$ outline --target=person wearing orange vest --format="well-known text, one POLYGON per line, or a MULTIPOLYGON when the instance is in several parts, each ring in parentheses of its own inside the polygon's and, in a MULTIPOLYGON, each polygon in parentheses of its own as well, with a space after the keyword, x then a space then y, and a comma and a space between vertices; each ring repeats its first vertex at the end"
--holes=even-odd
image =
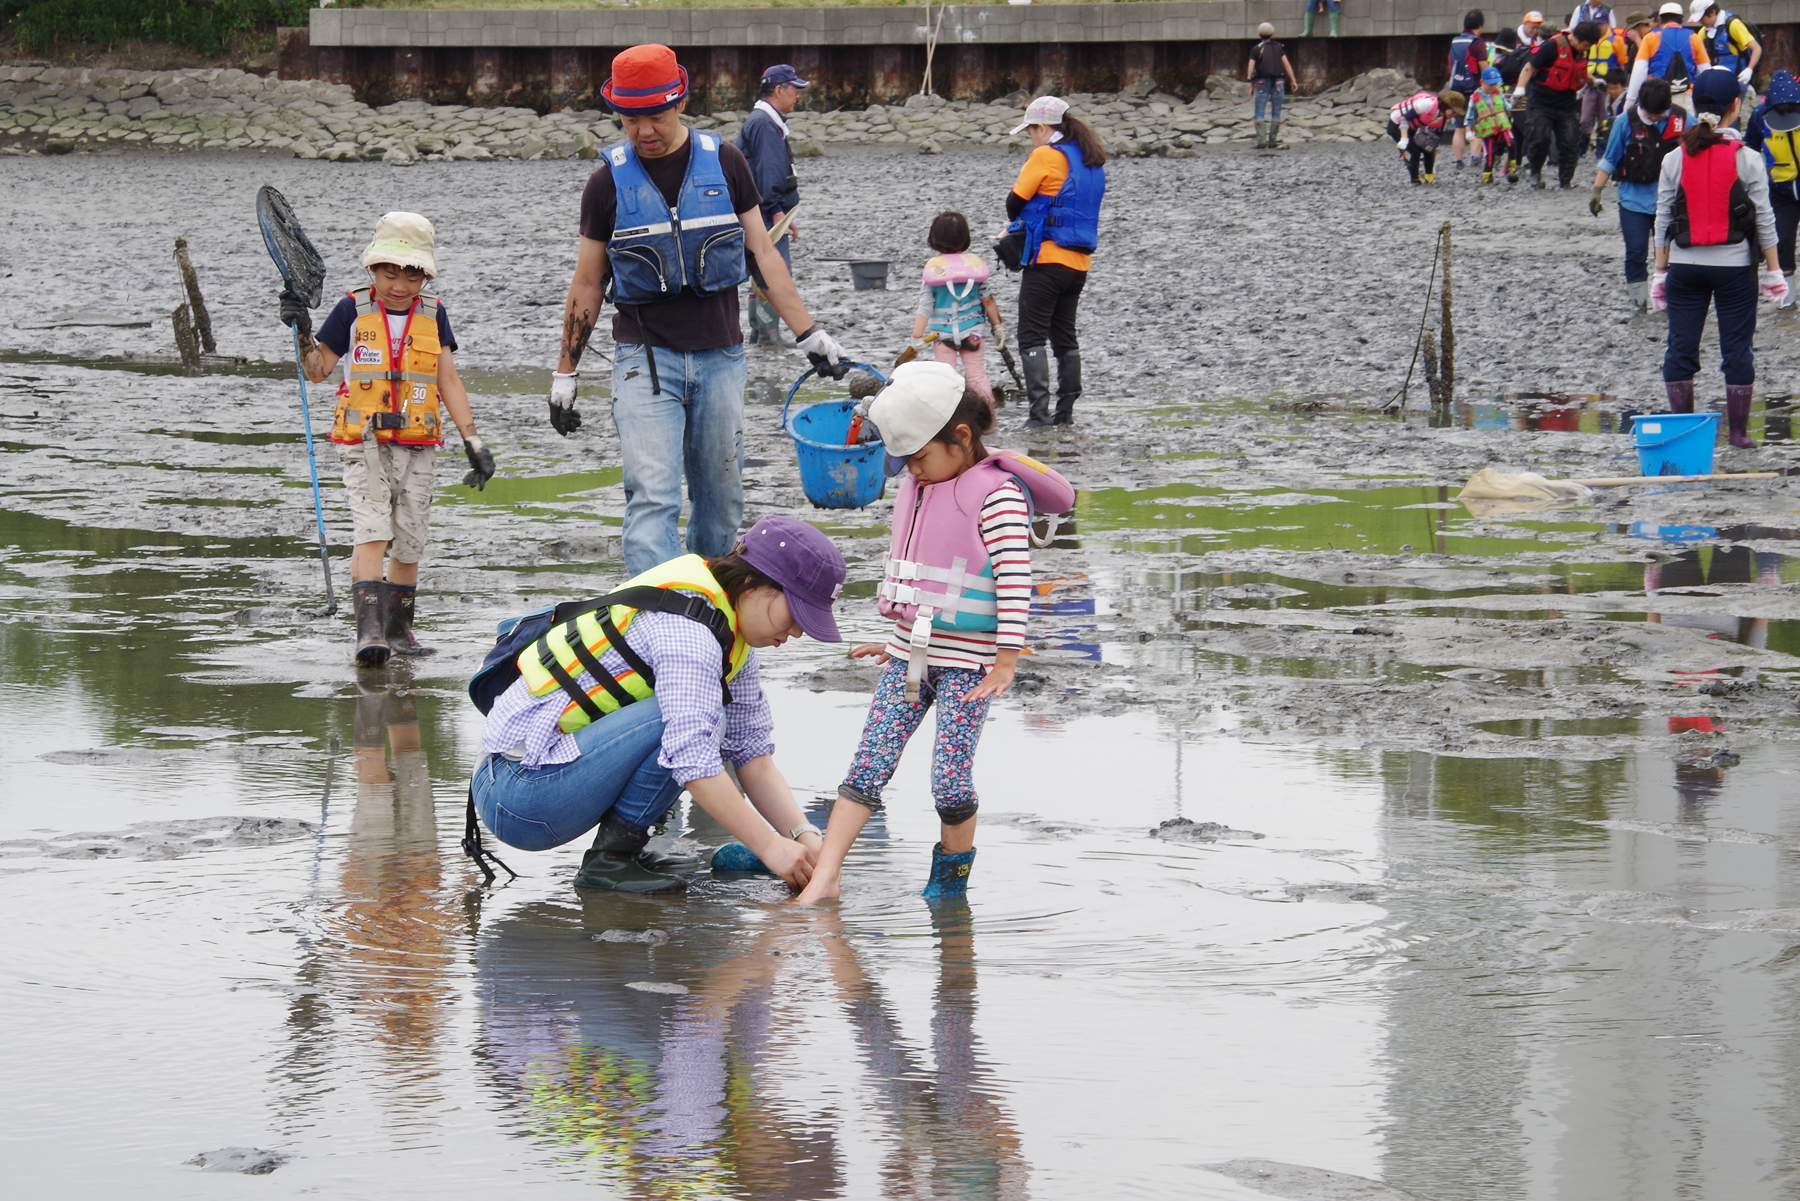
POLYGON ((1557 34, 1543 42, 1522 70, 1515 93, 1522 92, 1527 96, 1525 143, 1532 188, 1544 188, 1542 169, 1547 158, 1553 133, 1557 144, 1559 187, 1566 190, 1572 185, 1579 154, 1580 98, 1588 83, 1587 50, 1602 37, 1598 25, 1586 21, 1573 30, 1557 34))
POLYGON ((381 667, 392 654, 427 655, 412 629, 420 561, 425 550, 435 451, 443 442, 440 404, 460 432, 471 468, 463 483, 479 489, 495 474, 494 459, 476 432, 466 392, 454 365, 455 338, 444 305, 423 286, 437 274, 434 253, 435 231, 426 217, 393 211, 383 216, 362 259, 371 281, 340 300, 314 338, 305 305, 283 293, 281 321, 298 326, 307 380, 322 383, 342 359, 345 364, 330 437, 339 450, 353 523, 352 582, 357 629, 356 662, 362 667, 381 667))
POLYGON ((1655 233, 1656 272, 1650 296, 1655 307, 1667 311, 1669 330, 1663 372, 1671 413, 1694 412, 1694 381, 1700 367, 1699 346, 1709 306, 1716 310, 1731 444, 1742 450, 1756 447, 1747 430, 1754 380, 1754 340, 1759 292, 1763 301, 1779 305, 1789 290, 1778 264, 1776 223, 1770 203, 1768 174, 1761 154, 1744 145, 1732 127, 1740 111, 1741 89, 1735 74, 1723 69, 1700 72, 1690 93, 1698 116, 1681 138, 1681 149, 1664 158, 1659 181, 1655 233), (1760 259, 1763 265, 1760 276, 1752 267, 1760 259))

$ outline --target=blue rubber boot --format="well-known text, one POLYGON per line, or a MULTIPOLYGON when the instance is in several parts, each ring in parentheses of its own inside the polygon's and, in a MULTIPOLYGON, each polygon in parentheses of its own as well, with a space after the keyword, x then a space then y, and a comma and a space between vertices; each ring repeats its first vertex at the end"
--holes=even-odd
POLYGON ((934 845, 930 876, 922 895, 929 899, 964 895, 967 888, 967 879, 970 873, 975 855, 975 849, 959 853, 948 853, 943 850, 942 843, 934 845))
POLYGON ((749 872, 772 874, 763 862, 742 843, 732 842, 719 847, 714 853, 710 861, 712 871, 749 872))

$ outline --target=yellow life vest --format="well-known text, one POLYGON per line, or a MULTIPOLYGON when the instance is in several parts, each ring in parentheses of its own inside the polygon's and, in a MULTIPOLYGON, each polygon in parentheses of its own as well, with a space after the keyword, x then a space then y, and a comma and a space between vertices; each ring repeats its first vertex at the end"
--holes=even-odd
POLYGON ((1623 30, 1616 29, 1590 46, 1588 53, 1589 78, 1595 83, 1604 84, 1607 75, 1614 66, 1624 68, 1628 66, 1629 43, 1623 30))
POLYGON ((1766 132, 1764 139, 1764 148, 1770 161, 1769 172, 1772 183, 1792 183, 1800 174, 1800 153, 1795 144, 1795 136, 1798 131, 1771 131, 1766 132))
POLYGON ((376 441, 418 446, 437 446, 443 443, 436 367, 441 350, 437 325, 438 303, 435 297, 423 293, 415 299, 402 334, 397 362, 394 355, 386 313, 367 286, 348 293, 358 308, 330 437, 332 442, 350 444, 363 442, 367 425, 374 424, 376 441))
POLYGON ((728 597, 700 556, 691 554, 674 559, 630 579, 608 598, 619 597, 634 589, 657 589, 667 595, 659 600, 653 593, 639 598, 637 605, 618 603, 585 611, 557 625, 517 656, 516 665, 531 695, 541 698, 561 689, 571 698, 559 717, 558 728, 571 734, 603 716, 654 694, 655 682, 653 671, 629 646, 623 637, 642 610, 677 611, 711 626, 723 649, 727 636, 731 643, 721 684, 730 680, 744 667, 750 648, 738 632, 738 620, 728 597), (611 648, 630 666, 616 677, 601 664, 601 655, 611 648), (581 690, 577 678, 585 671, 597 681, 593 689, 581 690))

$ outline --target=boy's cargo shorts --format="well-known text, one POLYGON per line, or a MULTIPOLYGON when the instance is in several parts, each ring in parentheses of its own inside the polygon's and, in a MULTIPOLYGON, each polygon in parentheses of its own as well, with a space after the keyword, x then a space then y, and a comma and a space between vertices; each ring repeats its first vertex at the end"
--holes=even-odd
POLYGON ((353 520, 353 542, 389 542, 388 556, 401 563, 416 563, 422 558, 428 537, 428 516, 433 494, 434 447, 416 447, 370 441, 354 445, 337 444, 343 468, 343 481, 353 520))

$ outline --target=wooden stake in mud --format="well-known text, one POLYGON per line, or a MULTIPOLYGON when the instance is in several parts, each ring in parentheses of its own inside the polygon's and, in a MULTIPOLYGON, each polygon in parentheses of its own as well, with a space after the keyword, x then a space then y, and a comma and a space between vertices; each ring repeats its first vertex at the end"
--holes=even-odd
POLYGON ((188 298, 188 305, 193 326, 197 331, 206 354, 216 354, 217 348, 208 313, 201 294, 195 270, 190 259, 186 239, 177 237, 175 241, 175 256, 188 298))
POLYGON ((172 321, 175 341, 184 369, 186 375, 201 375, 202 369, 200 341, 191 318, 189 305, 184 303, 172 312, 172 321))
POLYGON ((1427 329, 1421 336, 1421 356, 1431 405, 1435 408, 1440 405, 1442 386, 1439 370, 1438 350, 1434 334, 1427 329))
POLYGON ((1441 395, 1436 400, 1441 406, 1448 407, 1453 399, 1455 379, 1455 335, 1454 330, 1451 271, 1452 261, 1452 225, 1447 220, 1440 229, 1442 264, 1441 310, 1439 344, 1440 360, 1439 372, 1441 395))

